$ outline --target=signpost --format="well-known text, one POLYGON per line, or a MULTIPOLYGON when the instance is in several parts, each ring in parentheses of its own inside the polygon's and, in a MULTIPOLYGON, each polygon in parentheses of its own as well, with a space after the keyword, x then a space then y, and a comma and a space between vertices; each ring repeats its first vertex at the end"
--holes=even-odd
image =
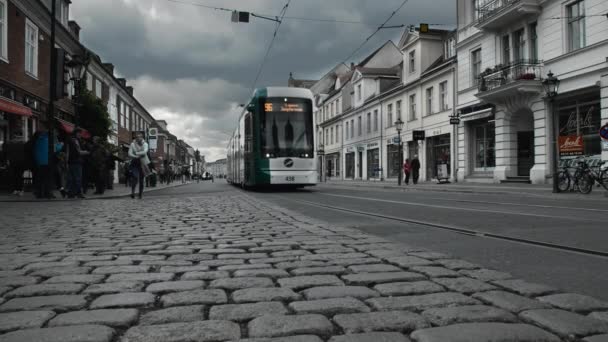
POLYGON ((152 127, 154 128, 149 128, 148 133, 148 139, 149 149, 153 151, 154 151, 158 148, 157 145, 157 135, 158 131, 157 128, 152 127))

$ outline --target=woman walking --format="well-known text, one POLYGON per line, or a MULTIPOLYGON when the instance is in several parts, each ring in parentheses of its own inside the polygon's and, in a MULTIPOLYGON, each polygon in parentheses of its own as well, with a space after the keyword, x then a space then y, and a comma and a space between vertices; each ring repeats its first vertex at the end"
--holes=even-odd
POLYGON ((150 161, 148 157, 148 144, 143 139, 143 135, 141 132, 137 134, 136 139, 131 143, 128 154, 131 159, 129 167, 131 172, 131 190, 132 188, 131 198, 135 198, 135 189, 137 184, 139 184, 139 191, 138 198, 141 199, 142 197, 145 179, 151 172, 149 168, 150 161))
POLYGON ((408 185, 409 185, 410 174, 412 169, 411 164, 409 158, 407 158, 403 166, 403 170, 405 175, 405 184, 408 185))

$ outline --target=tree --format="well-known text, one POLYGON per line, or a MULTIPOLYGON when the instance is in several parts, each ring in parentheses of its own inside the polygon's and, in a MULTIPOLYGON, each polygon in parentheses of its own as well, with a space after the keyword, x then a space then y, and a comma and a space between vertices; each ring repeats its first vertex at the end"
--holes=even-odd
POLYGON ((103 141, 107 141, 109 135, 111 131, 112 122, 105 103, 104 101, 98 98, 84 87, 80 91, 80 108, 78 108, 78 125, 90 132, 92 136, 99 136, 103 141))

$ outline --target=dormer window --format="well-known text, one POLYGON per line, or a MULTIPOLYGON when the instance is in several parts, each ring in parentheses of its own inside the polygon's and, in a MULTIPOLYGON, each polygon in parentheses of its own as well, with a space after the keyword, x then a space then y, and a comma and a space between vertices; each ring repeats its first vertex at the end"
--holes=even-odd
POLYGON ((410 73, 414 73, 416 71, 415 64, 415 50, 414 50, 409 53, 409 71, 410 73))

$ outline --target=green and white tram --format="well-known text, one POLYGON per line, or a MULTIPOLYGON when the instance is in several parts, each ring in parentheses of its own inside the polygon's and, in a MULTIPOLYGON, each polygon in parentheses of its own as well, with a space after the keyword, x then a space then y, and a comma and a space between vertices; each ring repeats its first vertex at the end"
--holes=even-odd
POLYGON ((314 143, 313 97, 310 90, 301 88, 273 87, 256 89, 252 98, 241 114, 238 125, 232 136, 228 146, 227 165, 227 181, 232 184, 239 185, 243 187, 256 187, 274 185, 285 185, 295 187, 299 187, 315 185, 317 181, 317 173, 314 143))

